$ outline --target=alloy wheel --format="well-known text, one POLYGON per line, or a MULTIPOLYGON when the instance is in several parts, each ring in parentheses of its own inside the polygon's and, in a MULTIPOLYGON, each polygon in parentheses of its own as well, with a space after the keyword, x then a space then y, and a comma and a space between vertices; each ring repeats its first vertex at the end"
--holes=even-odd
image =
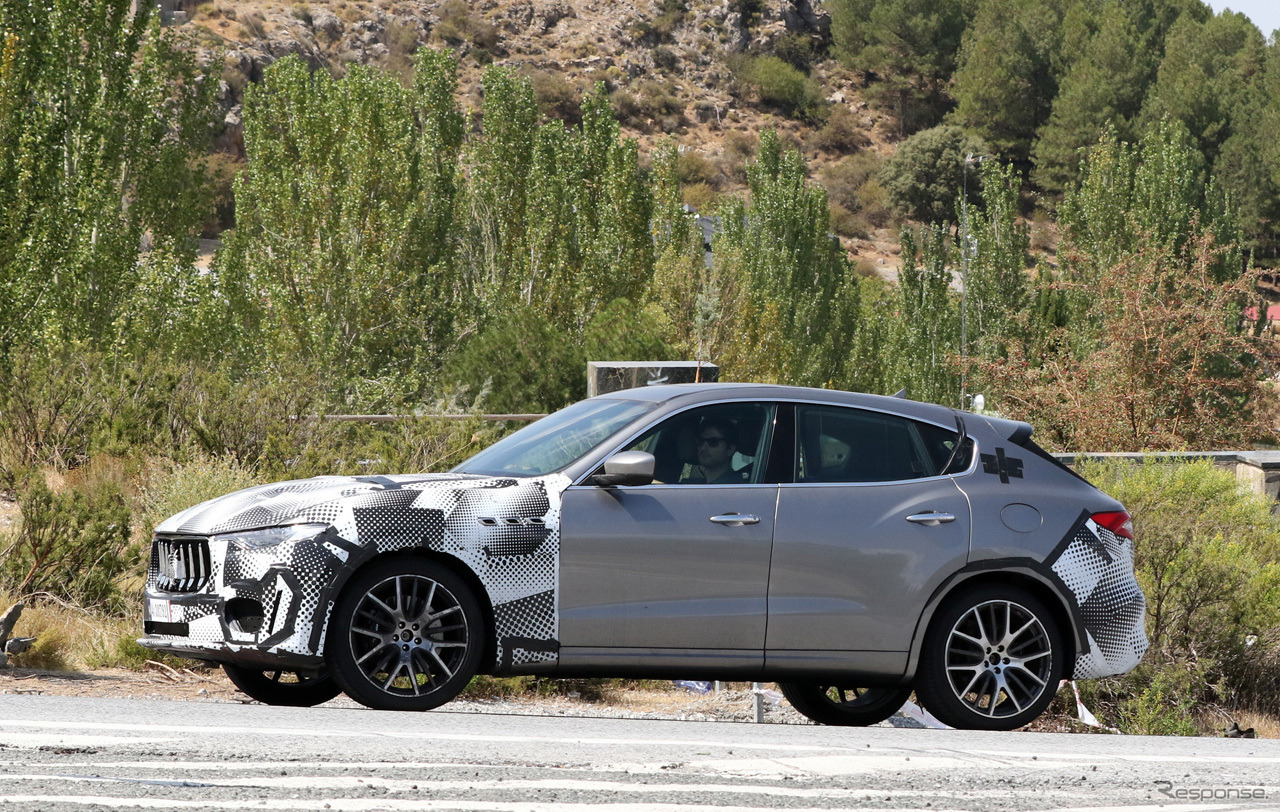
POLYGON ((947 637, 945 659, 947 679, 956 698, 974 713, 994 719, 1013 716, 1032 706, 1049 690, 1053 666, 1053 647, 1049 634, 1041 620, 1024 606, 1009 600, 991 600, 973 606, 954 624, 947 637))
POLYGON ((348 631, 350 648, 358 669, 368 681, 387 694, 410 697, 425 696, 450 680, 463 668, 472 637, 466 614, 458 597, 440 582, 422 574, 399 574, 380 581, 366 591, 357 603, 348 631))

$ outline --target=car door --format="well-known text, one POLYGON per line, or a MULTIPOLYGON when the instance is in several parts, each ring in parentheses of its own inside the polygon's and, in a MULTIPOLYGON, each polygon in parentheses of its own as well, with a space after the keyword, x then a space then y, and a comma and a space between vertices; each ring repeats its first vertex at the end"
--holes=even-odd
POLYGON ((655 454, 656 483, 630 487, 572 486, 566 491, 562 507, 559 616, 562 668, 597 667, 625 668, 629 665, 758 669, 763 663, 769 567, 778 487, 764 481, 776 410, 773 404, 731 403, 695 408, 670 416, 624 448, 655 454), (702 467, 716 449, 724 468, 702 467))
POLYGON ((958 433, 891 414, 840 406, 797 405, 796 482, 780 486, 769 597, 767 664, 772 668, 845 670, 853 663, 861 670, 876 673, 901 673, 917 620, 929 596, 946 576, 965 565, 969 544, 970 514, 967 500, 951 477, 938 473, 968 467, 968 457, 950 452, 960 439, 958 433))

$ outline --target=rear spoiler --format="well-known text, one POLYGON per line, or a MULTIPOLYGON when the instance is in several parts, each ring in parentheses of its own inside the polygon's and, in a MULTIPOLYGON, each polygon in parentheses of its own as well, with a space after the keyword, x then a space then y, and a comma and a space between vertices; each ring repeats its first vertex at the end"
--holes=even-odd
POLYGON ((1031 439, 1034 430, 1031 425, 1025 422, 985 416, 980 418, 986 420, 998 436, 1004 437, 1010 442, 1020 447, 1060 469, 1083 482, 1088 482, 1071 468, 1046 451, 1031 439))

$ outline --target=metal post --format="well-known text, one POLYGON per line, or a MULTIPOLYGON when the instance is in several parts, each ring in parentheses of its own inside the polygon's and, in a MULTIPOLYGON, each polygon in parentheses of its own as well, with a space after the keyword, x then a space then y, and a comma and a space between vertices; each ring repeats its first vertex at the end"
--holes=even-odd
POLYGON ((752 687, 754 698, 754 705, 755 723, 764 723, 764 708, 763 683, 753 682, 752 687))
POLYGON ((978 156, 968 153, 963 160, 961 240, 962 263, 961 272, 961 327, 960 348, 961 367, 960 380, 960 408, 966 408, 967 386, 967 372, 965 362, 967 355, 967 279, 971 257, 971 250, 968 221, 967 204, 967 183, 968 169, 971 164, 981 164, 988 156, 978 156))
POLYGON ((974 159, 973 153, 968 153, 962 162, 963 172, 962 190, 961 257, 962 261, 961 274, 961 326, 960 349, 961 368, 960 377, 960 409, 965 407, 967 368, 967 280, 969 257, 967 200, 967 178, 968 168, 974 159))

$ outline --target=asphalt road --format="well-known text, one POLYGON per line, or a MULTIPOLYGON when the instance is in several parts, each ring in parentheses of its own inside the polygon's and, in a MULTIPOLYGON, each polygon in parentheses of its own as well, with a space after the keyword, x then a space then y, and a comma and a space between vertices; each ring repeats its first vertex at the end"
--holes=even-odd
POLYGON ((1280 741, 950 731, 550 717, 465 712, 393 713, 341 708, 289 709, 253 705, 0 695, 0 811, 117 809, 238 810, 466 810, 470 812, 637 812, 863 809, 963 810, 1078 809, 1270 810, 1280 808, 1280 741))

